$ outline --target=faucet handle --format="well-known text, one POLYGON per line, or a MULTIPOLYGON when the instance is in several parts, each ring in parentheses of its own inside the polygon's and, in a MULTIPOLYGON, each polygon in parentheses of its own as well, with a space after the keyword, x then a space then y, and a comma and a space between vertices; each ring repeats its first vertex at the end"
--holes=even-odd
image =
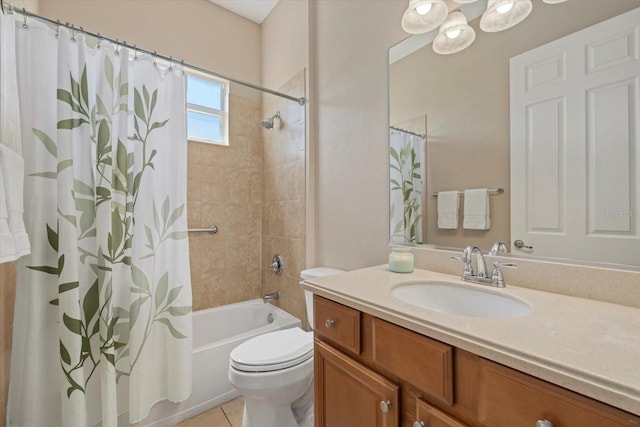
POLYGON ((501 268, 511 268, 513 269, 518 268, 518 265, 514 263, 500 262, 497 261, 493 263, 493 266, 491 278, 495 283, 497 287, 505 287, 504 279, 501 268))
POLYGON ((453 260, 460 261, 465 263, 465 265, 463 273, 463 277, 469 276, 473 276, 474 274, 473 267, 471 263, 471 259, 467 257, 467 253, 464 253, 463 256, 451 256, 450 258, 453 260))

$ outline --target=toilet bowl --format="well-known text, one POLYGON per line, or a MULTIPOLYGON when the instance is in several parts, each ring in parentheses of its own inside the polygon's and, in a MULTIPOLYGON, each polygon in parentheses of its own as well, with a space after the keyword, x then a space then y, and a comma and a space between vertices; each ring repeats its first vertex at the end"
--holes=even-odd
MULTIPOLYGON (((313 427, 313 334, 296 327, 264 334, 251 339, 241 344, 231 352, 228 377, 231 383, 244 398, 243 427, 313 427)), ((339 273, 341 269, 317 268, 303 271, 301 277, 307 279, 339 273)), ((312 293, 305 291, 305 296, 309 321, 312 326, 312 293)))

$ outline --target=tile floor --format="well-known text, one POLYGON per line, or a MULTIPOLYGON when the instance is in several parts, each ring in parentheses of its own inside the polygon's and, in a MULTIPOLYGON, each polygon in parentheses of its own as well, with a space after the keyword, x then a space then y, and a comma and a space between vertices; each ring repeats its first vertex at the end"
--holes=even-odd
POLYGON ((230 401, 201 414, 176 425, 176 427, 242 427, 242 417, 244 405, 242 398, 237 398, 237 399, 230 401))

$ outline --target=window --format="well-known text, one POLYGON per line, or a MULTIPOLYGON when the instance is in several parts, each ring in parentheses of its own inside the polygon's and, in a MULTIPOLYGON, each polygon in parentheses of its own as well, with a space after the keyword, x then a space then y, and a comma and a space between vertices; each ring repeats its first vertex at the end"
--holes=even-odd
POLYGON ((228 140, 228 94, 229 82, 206 75, 189 71, 187 75, 187 118, 188 140, 212 143, 223 145, 229 145, 228 140))

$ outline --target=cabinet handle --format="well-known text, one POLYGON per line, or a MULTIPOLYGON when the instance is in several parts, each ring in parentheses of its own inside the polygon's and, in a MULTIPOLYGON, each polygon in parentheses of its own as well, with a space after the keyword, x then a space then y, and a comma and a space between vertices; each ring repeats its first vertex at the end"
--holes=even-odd
POLYGON ((392 405, 392 402, 388 400, 384 401, 381 401, 380 403, 380 407, 383 413, 389 413, 389 411, 392 405))
POLYGON ((426 424, 422 421, 416 421, 413 423, 413 427, 426 427, 426 424))
POLYGON ((536 422, 536 426, 534 427, 554 427, 554 425, 551 421, 545 420, 537 420, 536 422))
POLYGON ((330 329, 331 327, 332 329, 335 324, 335 321, 332 319, 327 319, 325 322, 325 327, 330 329))

